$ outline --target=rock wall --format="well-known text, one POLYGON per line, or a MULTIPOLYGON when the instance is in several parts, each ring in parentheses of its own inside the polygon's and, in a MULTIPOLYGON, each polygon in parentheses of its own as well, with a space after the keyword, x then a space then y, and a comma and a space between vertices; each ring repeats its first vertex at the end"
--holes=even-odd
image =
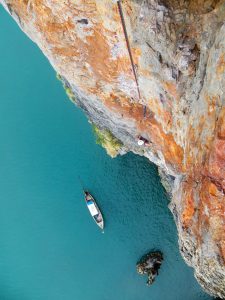
POLYGON ((160 172, 167 183, 167 187, 172 198, 170 206, 178 228, 180 250, 186 262, 195 269, 195 276, 203 288, 211 295, 225 298, 225 100, 224 92, 225 72, 225 0, 125 0, 121 1, 105 0, 0 0, 3 5, 17 22, 23 31, 39 46, 61 78, 76 104, 84 110, 90 120, 101 130, 109 130, 123 145, 118 152, 132 151, 147 158, 159 166, 160 172), (140 135, 148 141, 146 145, 138 146, 136 138, 140 135), (122 25, 124 19, 126 30, 122 25))

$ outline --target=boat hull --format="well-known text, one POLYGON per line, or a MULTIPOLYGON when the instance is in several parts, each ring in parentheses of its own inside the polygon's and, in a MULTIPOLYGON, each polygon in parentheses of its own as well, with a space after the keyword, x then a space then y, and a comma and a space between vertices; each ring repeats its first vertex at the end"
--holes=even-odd
POLYGON ((93 219, 98 227, 102 230, 104 229, 104 221, 103 216, 95 200, 91 194, 87 191, 84 191, 85 197, 85 201, 88 209, 93 219))

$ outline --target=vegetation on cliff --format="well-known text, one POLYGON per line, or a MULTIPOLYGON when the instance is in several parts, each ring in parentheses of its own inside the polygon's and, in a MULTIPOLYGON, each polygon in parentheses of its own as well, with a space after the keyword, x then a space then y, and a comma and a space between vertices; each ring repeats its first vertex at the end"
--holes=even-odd
POLYGON ((65 91, 70 100, 74 103, 76 103, 76 99, 73 92, 71 87, 68 82, 64 80, 64 79, 61 75, 57 73, 56 78, 57 76, 57 79, 61 81, 64 89, 65 89, 65 91))
MULTIPOLYGON (((107 154, 113 158, 117 156, 119 151, 122 147, 123 146, 122 142, 115 137, 111 132, 110 130, 106 129, 102 129, 98 128, 95 124, 92 124, 93 131, 96 137, 96 143, 102 146, 106 150, 107 154)), ((74 103, 76 103, 76 99, 70 85, 61 75, 57 73, 57 79, 61 81, 66 93, 70 100, 74 103)))
POLYGON ((104 148, 106 149, 107 154, 111 156, 112 158, 116 157, 119 151, 122 147, 123 146, 122 142, 115 137, 108 129, 102 129, 98 128, 95 124, 92 125, 93 129, 93 130, 96 136, 96 143, 100 145, 104 148))

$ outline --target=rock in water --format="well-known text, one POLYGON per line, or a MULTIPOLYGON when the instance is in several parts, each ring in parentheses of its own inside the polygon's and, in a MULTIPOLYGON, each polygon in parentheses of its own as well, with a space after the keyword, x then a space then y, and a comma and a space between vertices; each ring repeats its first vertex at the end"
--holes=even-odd
POLYGON ((150 252, 142 257, 136 266, 137 270, 138 273, 142 275, 145 274, 148 276, 147 285, 151 285, 155 280, 155 278, 158 274, 158 270, 160 269, 162 261, 163 261, 163 256, 161 252, 160 251, 156 251, 154 252, 150 252))

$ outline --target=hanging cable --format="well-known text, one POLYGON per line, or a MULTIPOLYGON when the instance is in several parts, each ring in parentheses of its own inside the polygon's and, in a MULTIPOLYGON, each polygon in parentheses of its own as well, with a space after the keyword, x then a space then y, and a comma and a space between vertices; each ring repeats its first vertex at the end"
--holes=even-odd
POLYGON ((139 87, 137 75, 135 67, 133 58, 131 49, 130 44, 126 27, 123 11, 122 7, 121 0, 117 0, 117 4, 120 16, 121 21, 124 34, 126 42, 127 48, 128 51, 131 64, 133 73, 135 80, 137 88, 137 89, 139 100, 141 100, 141 96, 139 87))

